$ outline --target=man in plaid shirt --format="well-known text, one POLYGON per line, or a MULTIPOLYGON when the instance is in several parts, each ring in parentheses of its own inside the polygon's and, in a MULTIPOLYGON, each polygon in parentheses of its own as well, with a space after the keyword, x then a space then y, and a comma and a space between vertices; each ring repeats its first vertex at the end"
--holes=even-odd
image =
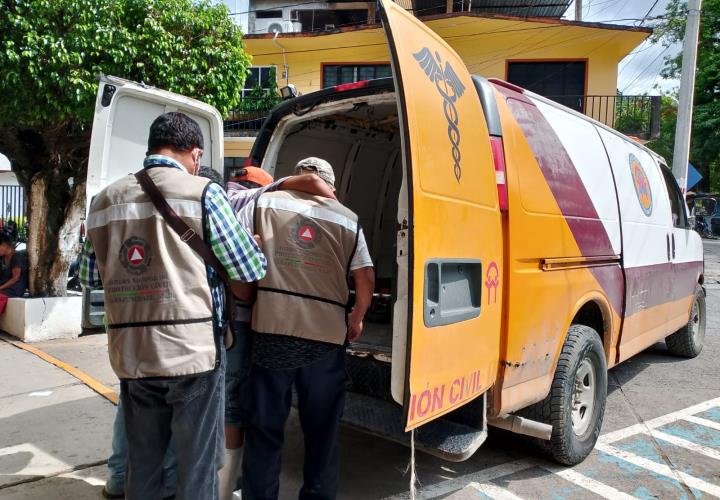
MULTIPOLYGON (((89 289, 104 286, 111 362, 121 381, 121 393, 129 451, 125 497, 130 498, 161 498, 163 460, 171 435, 177 447, 178 475, 177 494, 179 498, 217 499, 217 471, 222 455, 225 358, 222 333, 226 321, 224 289, 216 272, 202 262, 178 235, 171 231, 133 177, 128 176, 110 185, 93 200, 88 218, 89 235, 84 248, 80 270, 81 283, 89 289), (190 280, 197 276, 207 276, 196 282, 190 280)), ((247 291, 242 284, 259 280, 265 275, 267 261, 252 236, 240 226, 224 192, 219 185, 196 178, 204 143, 200 126, 185 114, 175 112, 162 115, 152 123, 144 167, 173 209, 203 236, 239 292, 247 291)))

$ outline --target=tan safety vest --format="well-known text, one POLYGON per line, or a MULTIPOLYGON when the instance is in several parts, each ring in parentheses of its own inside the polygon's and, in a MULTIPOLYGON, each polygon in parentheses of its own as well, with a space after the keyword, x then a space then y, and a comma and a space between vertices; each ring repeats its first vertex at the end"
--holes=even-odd
MULTIPOLYGON (((192 375, 213 370, 219 361, 214 332, 213 309, 210 285, 204 261, 167 225, 132 174, 113 183, 97 195, 92 202, 87 222, 89 236, 97 257, 97 262, 103 283, 109 354, 112 367, 120 379, 192 375)), ((192 176, 176 168, 156 167, 149 170, 150 176, 175 212, 199 235, 203 235, 203 198, 209 179, 192 176)))
POLYGON ((334 200, 292 191, 277 191, 263 194, 257 201, 255 211, 255 231, 261 236, 268 261, 267 274, 258 284, 257 298, 252 312, 252 330, 259 333, 278 334, 343 345, 347 332, 346 308, 349 298, 348 277, 350 264, 357 244, 358 218, 353 212, 334 200))

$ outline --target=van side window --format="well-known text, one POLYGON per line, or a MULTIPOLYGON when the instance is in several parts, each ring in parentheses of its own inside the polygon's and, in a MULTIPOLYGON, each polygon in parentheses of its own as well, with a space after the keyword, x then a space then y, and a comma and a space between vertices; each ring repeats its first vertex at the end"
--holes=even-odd
POLYGON ((663 174, 670 201, 673 224, 675 227, 684 228, 689 228, 684 199, 675 179, 671 172, 665 165, 661 165, 661 170, 663 174))

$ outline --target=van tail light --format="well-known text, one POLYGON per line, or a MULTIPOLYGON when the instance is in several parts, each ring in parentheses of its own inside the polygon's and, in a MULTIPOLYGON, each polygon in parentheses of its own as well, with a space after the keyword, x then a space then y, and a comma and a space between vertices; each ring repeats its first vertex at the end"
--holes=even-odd
POLYGON ((333 89, 337 92, 343 92, 357 89, 364 88, 369 86, 370 82, 369 80, 363 80, 361 81, 337 85, 333 89))
POLYGON ((500 210, 504 211, 508 211, 508 200, 507 181, 505 157, 502 137, 495 136, 491 136, 491 147, 493 156, 496 180, 500 210))
POLYGON ((86 236, 86 226, 84 220, 82 223, 81 221, 80 232, 81 241, 85 241, 84 240, 86 236))

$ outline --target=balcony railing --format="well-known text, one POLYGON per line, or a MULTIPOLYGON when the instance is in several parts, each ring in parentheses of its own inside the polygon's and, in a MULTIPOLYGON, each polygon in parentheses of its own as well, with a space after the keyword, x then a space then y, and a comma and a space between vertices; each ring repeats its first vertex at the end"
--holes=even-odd
POLYGON ((592 95, 565 95, 563 96, 546 96, 563 105, 580 112, 613 128, 624 134, 638 137, 642 139, 658 138, 660 130, 661 96, 592 95))
POLYGON ((279 101, 279 99, 245 97, 242 102, 240 107, 234 110, 225 118, 224 125, 224 131, 226 136, 252 136, 259 130, 270 111, 279 101))

